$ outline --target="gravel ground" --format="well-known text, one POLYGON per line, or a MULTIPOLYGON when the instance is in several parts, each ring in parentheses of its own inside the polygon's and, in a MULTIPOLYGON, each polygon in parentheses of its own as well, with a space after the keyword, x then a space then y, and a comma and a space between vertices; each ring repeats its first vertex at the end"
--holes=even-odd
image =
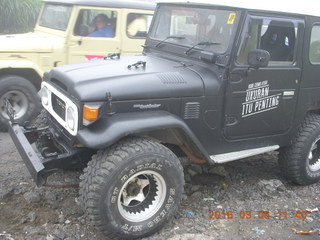
MULTIPOLYGON (((185 177, 186 181, 184 197, 177 213, 165 226, 161 231, 146 239, 153 240, 170 239, 174 240, 241 239, 320 239, 320 214, 317 210, 320 206, 320 183, 309 186, 296 186, 282 178, 277 166, 277 152, 265 154, 215 167, 208 166, 190 165, 185 166, 185 177), (300 231, 310 234, 304 236, 300 231)), ((78 186, 80 172, 60 171, 49 178, 49 186, 36 188, 16 149, 7 133, 0 133, 0 240, 7 239, 27 240, 42 239, 47 240, 72 239, 104 239, 88 222, 78 204, 78 186)))

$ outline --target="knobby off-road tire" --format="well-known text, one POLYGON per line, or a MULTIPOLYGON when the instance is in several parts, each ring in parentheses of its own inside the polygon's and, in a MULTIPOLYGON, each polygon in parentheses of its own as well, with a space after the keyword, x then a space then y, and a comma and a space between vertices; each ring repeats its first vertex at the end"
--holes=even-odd
MULTIPOLYGON (((84 149, 72 157, 69 158, 59 162, 59 163, 56 167, 66 170, 83 170, 87 165, 87 164, 94 152, 95 151, 87 150, 89 149, 84 149)), ((48 153, 56 152, 60 152, 59 151, 55 146, 53 142, 53 139, 48 139, 48 137, 46 136, 41 136, 35 143, 36 147, 41 154, 44 151, 48 153)), ((50 121, 50 115, 44 108, 34 120, 32 126, 38 128, 43 128, 49 126, 50 126, 51 122, 50 121)))
POLYGON ((309 114, 299 128, 296 136, 291 146, 285 148, 280 150, 279 158, 279 162, 280 168, 283 174, 289 179, 295 183, 301 185, 306 185, 318 182, 320 179, 320 116, 315 114, 309 114))
POLYGON ((5 105, 5 98, 8 98, 12 105, 15 111, 15 121, 22 126, 25 122, 30 121, 39 110, 41 108, 40 99, 34 86, 26 79, 21 76, 7 76, 0 78, 0 131, 7 131, 7 123, 9 118, 6 112, 5 105))
POLYGON ((184 184, 183 169, 177 157, 166 147, 158 143, 142 138, 129 138, 119 142, 110 148, 98 151, 93 157, 81 177, 80 190, 80 199, 85 209, 86 213, 96 228, 104 233, 104 235, 112 239, 133 239, 147 236, 158 231, 175 212, 180 202, 184 184))
MULTIPOLYGON (((48 126, 50 124, 49 119, 48 113, 44 108, 35 119, 34 124, 33 122, 33 127, 39 128, 43 128, 48 126)), ((48 146, 48 144, 50 144, 48 139, 40 138, 35 143, 38 150, 41 151, 41 150, 44 146, 48 146)))
POLYGON ((49 117, 49 113, 46 111, 48 110, 42 109, 38 116, 36 117, 34 121, 33 126, 37 128, 43 128, 49 125, 50 124, 49 117))

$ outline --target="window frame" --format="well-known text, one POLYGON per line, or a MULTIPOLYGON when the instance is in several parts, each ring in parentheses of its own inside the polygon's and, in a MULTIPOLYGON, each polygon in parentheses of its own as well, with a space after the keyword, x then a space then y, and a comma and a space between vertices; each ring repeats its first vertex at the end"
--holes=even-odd
MULTIPOLYGON (((106 8, 88 7, 82 7, 78 9, 76 18, 75 23, 72 30, 72 35, 76 37, 80 37, 94 39, 98 39, 105 38, 112 39, 116 38, 117 34, 117 33, 119 30, 118 23, 118 19, 120 16, 119 10, 118 9, 110 8, 106 8), (112 37, 92 37, 92 36, 76 34, 77 30, 77 29, 81 24, 80 20, 80 16, 86 11, 90 11, 93 16, 96 16, 102 13, 108 16, 109 18, 109 14, 106 14, 106 12, 110 12, 111 15, 115 14, 116 15, 115 20, 116 20, 115 23, 114 36, 112 37), (97 12, 94 14, 92 14, 92 12, 97 12)), ((93 21, 94 19, 94 17, 90 20, 93 21)), ((88 27, 90 27, 90 23, 89 22, 88 27)), ((90 34, 90 33, 91 32, 87 33, 90 34)))
POLYGON ((148 31, 150 27, 153 15, 149 13, 133 12, 129 12, 126 17, 126 36, 131 39, 145 39, 147 36, 148 31), (129 22, 128 21, 130 15, 138 15, 145 16, 146 18, 146 26, 147 24, 146 35, 144 36, 137 36, 135 35, 133 36, 128 33, 128 28, 129 26, 135 19, 129 22), (151 18, 150 20, 148 19, 151 18))
MULTIPOLYGON (((310 33, 310 40, 308 44, 308 60, 311 65, 320 65, 320 59, 319 62, 315 62, 311 61, 310 55, 311 51, 311 47, 312 43, 311 44, 313 30, 315 26, 318 26, 320 31, 320 22, 316 22, 312 25, 310 33)), ((320 37, 318 41, 320 42, 320 37)))
MULTIPOLYGON (((272 15, 253 13, 249 13, 244 21, 244 26, 242 31, 239 36, 240 39, 235 56, 235 62, 234 60, 236 66, 243 66, 250 67, 246 59, 245 62, 239 62, 238 59, 241 54, 241 52, 245 49, 248 42, 249 36, 249 32, 252 20, 258 20, 265 21, 263 20, 282 22, 287 23, 292 22, 295 29, 295 43, 293 51, 293 61, 270 61, 267 67, 295 67, 297 64, 298 46, 300 42, 302 30, 301 29, 301 24, 304 24, 304 20, 290 16, 286 17, 277 15, 272 15)), ((261 38, 263 35, 258 37, 259 42, 258 46, 261 42, 261 38)), ((260 35, 261 31, 262 25, 260 25, 260 35)))
MULTIPOLYGON (((203 51, 212 53, 216 55, 224 55, 228 54, 233 47, 234 43, 235 37, 238 31, 238 26, 241 18, 242 12, 238 9, 232 9, 225 7, 216 7, 218 6, 208 8, 199 5, 195 8, 200 9, 216 11, 222 13, 224 12, 229 14, 228 17, 226 26, 232 26, 228 39, 228 41, 223 50, 219 51, 214 49, 214 43, 211 47, 199 46, 194 47, 195 52, 199 52, 203 51), (229 20, 231 15, 233 16, 233 20, 229 20)), ((156 37, 160 23, 163 26, 165 21, 167 26, 172 26, 171 19, 164 18, 165 14, 165 10, 160 13, 158 10, 157 13, 154 17, 152 29, 149 34, 148 37, 149 40, 156 42, 155 45, 160 42, 165 45, 167 45, 171 50, 171 48, 181 49, 177 51, 179 51, 183 48, 188 49, 195 44, 199 42, 199 41, 194 42, 194 44, 190 43, 189 44, 181 43, 181 40, 172 38, 166 40, 157 36, 156 37), (163 20, 170 20, 170 24, 166 21, 163 20)), ((190 6, 185 6, 182 8, 176 8, 180 6, 174 5, 170 6, 166 5, 159 5, 163 8, 167 8, 172 11, 177 10, 181 11, 186 10, 192 11, 195 7, 190 6)), ((195 53, 195 58, 200 58, 199 54, 195 53)), ((188 40, 188 35, 184 41, 188 40)), ((170 37, 170 34, 166 35, 170 37)))

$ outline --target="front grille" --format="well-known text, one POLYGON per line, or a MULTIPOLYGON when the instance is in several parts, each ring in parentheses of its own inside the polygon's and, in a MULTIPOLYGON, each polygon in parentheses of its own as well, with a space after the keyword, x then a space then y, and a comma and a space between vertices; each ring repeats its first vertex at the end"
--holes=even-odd
POLYGON ((56 114, 63 120, 65 120, 66 109, 66 105, 64 101, 60 98, 54 94, 52 93, 51 97, 52 103, 52 107, 56 114))
POLYGON ((60 125, 66 130, 73 136, 77 136, 78 127, 79 111, 77 105, 65 95, 55 87, 48 83, 45 80, 42 84, 42 92, 43 90, 42 102, 44 107, 60 125), (50 97, 49 102, 46 96, 50 97), (68 118, 68 122, 67 123, 66 118, 68 118), (68 112, 71 114, 68 116, 68 112), (67 109, 69 110, 67 113, 67 109))

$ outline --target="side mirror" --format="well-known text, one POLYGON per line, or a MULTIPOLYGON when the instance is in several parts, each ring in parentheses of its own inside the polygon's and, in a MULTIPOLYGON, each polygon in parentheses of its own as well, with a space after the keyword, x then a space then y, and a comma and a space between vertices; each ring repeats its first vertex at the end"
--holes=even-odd
POLYGON ((253 67, 253 68, 257 69, 261 67, 265 67, 269 65, 268 64, 270 59, 270 54, 268 51, 260 49, 254 49, 249 52, 247 61, 248 61, 249 66, 253 67))

